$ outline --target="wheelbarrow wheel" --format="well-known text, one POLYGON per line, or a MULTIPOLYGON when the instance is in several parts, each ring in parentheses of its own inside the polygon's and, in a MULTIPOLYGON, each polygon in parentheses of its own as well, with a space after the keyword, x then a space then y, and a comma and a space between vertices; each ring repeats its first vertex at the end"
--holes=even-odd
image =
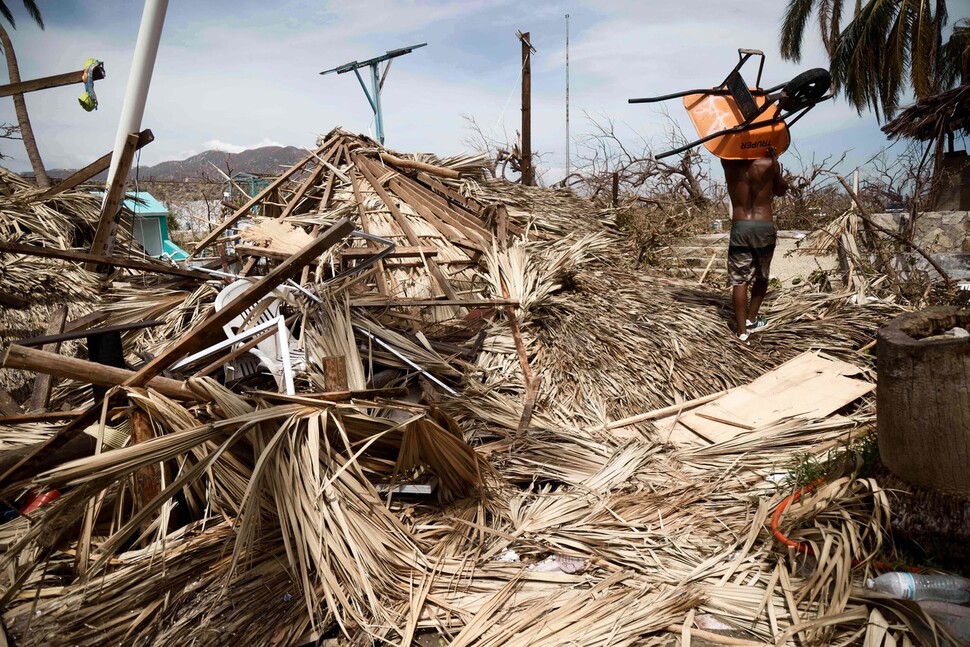
POLYGON ((830 87, 831 83, 831 77, 829 72, 823 68, 815 68, 801 73, 789 81, 783 89, 788 98, 786 102, 782 107, 789 111, 795 111, 815 104, 823 97, 830 87))

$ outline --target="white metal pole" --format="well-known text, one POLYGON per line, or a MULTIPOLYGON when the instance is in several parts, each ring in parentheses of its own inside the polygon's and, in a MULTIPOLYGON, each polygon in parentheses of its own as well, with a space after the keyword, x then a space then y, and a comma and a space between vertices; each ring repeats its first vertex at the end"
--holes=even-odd
POLYGON ((168 0, 146 0, 134 53, 124 101, 107 179, 108 187, 112 183, 127 136, 140 130, 141 124, 168 4, 168 0))

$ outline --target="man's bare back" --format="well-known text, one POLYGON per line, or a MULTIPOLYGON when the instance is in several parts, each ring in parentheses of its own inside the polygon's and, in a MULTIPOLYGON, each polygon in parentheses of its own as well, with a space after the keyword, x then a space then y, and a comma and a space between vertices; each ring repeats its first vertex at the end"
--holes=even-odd
POLYGON ((721 160, 733 209, 733 220, 749 220, 772 221, 772 198, 783 195, 789 187, 783 178, 781 168, 776 156, 771 156, 753 160, 721 160))
POLYGON ((732 296, 738 337, 743 341, 747 341, 749 328, 755 330, 766 325, 766 319, 757 315, 768 288, 770 267, 776 240, 776 232, 773 220, 772 201, 774 197, 784 195, 788 188, 774 150, 770 148, 768 157, 752 160, 721 160, 732 205, 732 225, 727 259, 729 283, 732 287, 732 296), (751 296, 750 304, 748 300, 749 284, 751 296))

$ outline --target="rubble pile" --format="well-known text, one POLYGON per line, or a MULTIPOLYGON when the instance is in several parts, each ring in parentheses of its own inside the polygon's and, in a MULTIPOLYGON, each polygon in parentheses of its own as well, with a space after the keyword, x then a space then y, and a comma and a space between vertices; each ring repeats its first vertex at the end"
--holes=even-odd
POLYGON ((815 350, 810 359, 863 383, 873 378, 862 349, 898 307, 883 303, 851 304, 850 295, 790 294, 765 304, 773 323, 751 347, 739 344, 727 330, 728 301, 688 283, 640 273, 610 211, 599 211, 569 191, 521 187, 487 177, 485 159, 401 155, 338 129, 321 138, 319 146, 209 232, 179 266, 145 257, 121 229, 111 254, 84 256, 101 214, 11 183, 1 200, 0 293, 4 293, 4 417, 0 419, 0 499, 7 508, 0 530, 0 610, 7 633, 19 645, 412 644, 420 633, 434 632, 453 645, 667 645, 674 635, 711 639, 729 631, 731 644, 835 644, 878 635, 924 645, 937 629, 919 611, 858 590, 881 551, 887 503, 877 484, 847 471, 798 496, 768 479, 798 454, 825 453, 866 434, 874 423, 871 397, 749 424, 733 421, 737 434, 726 440, 669 435, 683 415, 815 350), (7 314, 40 303, 68 308, 63 320, 11 325, 7 314), (45 286, 45 275, 84 271, 74 293, 45 286), (70 230, 53 258, 41 255, 53 232, 70 230), (784 511, 785 544, 767 526, 778 508, 784 511), (64 223, 20 218, 54 208, 64 223), (14 381, 12 369, 48 382, 14 381))

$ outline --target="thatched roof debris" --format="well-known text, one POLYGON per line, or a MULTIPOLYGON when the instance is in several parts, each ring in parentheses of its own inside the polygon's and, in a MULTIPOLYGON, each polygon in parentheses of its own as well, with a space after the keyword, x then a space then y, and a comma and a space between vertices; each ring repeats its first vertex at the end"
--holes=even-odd
MULTIPOLYGON (((791 492, 765 480, 794 457, 842 447, 874 426, 870 400, 821 421, 796 415, 717 444, 668 446, 649 416, 631 417, 736 387, 812 347, 865 367, 863 348, 898 307, 883 303, 852 306, 846 294, 791 293, 766 303, 773 322, 747 347, 728 334, 725 296, 635 269, 612 217, 567 191, 514 186, 487 178, 482 159, 408 157, 335 129, 315 151, 250 203, 238 208, 194 250, 200 259, 210 251, 224 272, 197 276, 119 271, 91 286, 106 326, 160 319, 160 326, 125 332, 122 348, 131 371, 98 371, 98 379, 117 386, 104 401, 93 400, 85 380, 59 382, 49 408, 71 410, 72 425, 0 418, 0 499, 18 508, 39 494, 55 499, 0 526, 0 608, 4 624, 20 645, 187 644, 412 644, 419 631, 435 631, 455 645, 666 645, 672 634, 709 638, 711 625, 735 627, 752 644, 836 644, 890 639, 927 645, 935 629, 918 610, 866 596, 852 586, 873 572, 887 523, 887 498, 875 482, 842 472, 789 506, 780 522, 789 545, 813 547, 811 565, 799 549, 780 549, 766 521, 791 492), (294 392, 288 395, 267 371, 226 378, 222 366, 247 355, 238 345, 177 368, 174 361, 212 340, 230 315, 254 325, 267 310, 280 318, 293 340, 294 392), (239 273, 247 274, 246 298, 226 305, 218 296, 239 273), (319 238, 346 219, 366 235, 319 238), (113 450, 94 438, 131 434, 130 444, 113 450), (434 492, 431 497, 406 495, 396 487, 404 481, 434 492), (38 442, 60 443, 58 452, 37 453, 38 442), (536 411, 520 430, 531 397, 536 411)), ((42 368, 48 354, 10 353, 42 368)), ((22 205, 0 204, 0 210, 35 210, 28 195, 22 205)))
POLYGON ((911 106, 902 111, 899 115, 882 127, 883 132, 894 138, 904 137, 925 141, 938 139, 949 133, 970 132, 970 85, 961 85, 955 88, 921 99, 911 106))

